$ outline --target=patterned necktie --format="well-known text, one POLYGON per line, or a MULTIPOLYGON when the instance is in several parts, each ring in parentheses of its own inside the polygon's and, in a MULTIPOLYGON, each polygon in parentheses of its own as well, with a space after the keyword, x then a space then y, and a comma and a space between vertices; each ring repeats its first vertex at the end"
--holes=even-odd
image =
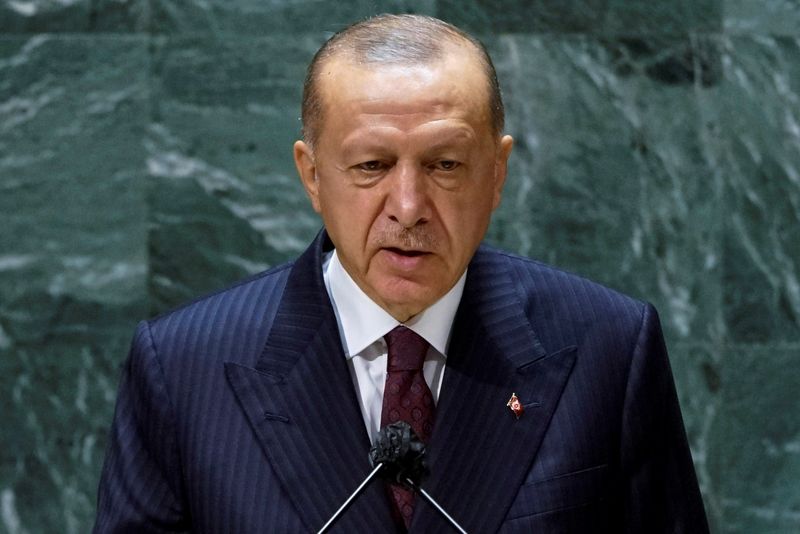
MULTIPOLYGON (((427 341, 411 330, 403 326, 398 326, 384 336, 388 349, 387 375, 385 385, 381 418, 381 427, 403 420, 409 423, 421 440, 427 444, 431 436, 434 422, 434 406, 432 394, 423 376, 423 365, 429 345, 427 341)), ((408 529, 414 509, 414 492, 396 483, 389 486, 396 509, 408 529)))

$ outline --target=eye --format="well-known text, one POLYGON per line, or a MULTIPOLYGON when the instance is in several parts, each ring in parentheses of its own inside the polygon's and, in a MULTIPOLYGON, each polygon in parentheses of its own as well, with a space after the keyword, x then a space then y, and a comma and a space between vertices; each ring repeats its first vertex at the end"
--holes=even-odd
POLYGON ((372 160, 363 162, 355 166, 360 170, 367 172, 377 172, 382 170, 386 167, 383 162, 376 160, 372 160))
POLYGON ((431 167, 433 170, 446 171, 446 172, 454 170, 460 166, 460 162, 453 160, 441 160, 434 163, 431 167))

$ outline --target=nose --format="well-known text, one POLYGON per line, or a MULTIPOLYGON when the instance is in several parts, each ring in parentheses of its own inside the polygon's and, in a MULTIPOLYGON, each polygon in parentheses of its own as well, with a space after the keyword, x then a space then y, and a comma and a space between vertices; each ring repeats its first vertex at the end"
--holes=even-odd
POLYGON ((405 228, 411 228, 428 221, 430 216, 430 206, 427 191, 427 182, 425 174, 422 170, 410 164, 402 164, 398 163, 393 170, 392 179, 387 181, 389 189, 386 200, 385 211, 389 219, 405 228))

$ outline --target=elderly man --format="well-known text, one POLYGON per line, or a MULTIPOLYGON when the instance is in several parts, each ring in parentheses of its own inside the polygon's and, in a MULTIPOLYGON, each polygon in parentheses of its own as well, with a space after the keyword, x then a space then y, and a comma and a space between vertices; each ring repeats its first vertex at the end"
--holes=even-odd
MULTIPOLYGON (((123 375, 108 454, 100 486, 96 532, 294 532, 318 530, 371 470, 367 453, 381 426, 400 420, 408 422, 426 445, 429 474, 422 485, 468 532, 707 532, 707 526, 655 309, 593 283, 526 259, 479 245, 501 196, 513 140, 503 132, 503 106, 492 62, 479 41, 433 17, 381 16, 356 24, 333 36, 316 55, 309 69, 303 100, 304 140, 294 144, 294 155, 301 181, 325 228, 300 258, 139 326, 123 375)), ((342 532, 433 532, 450 527, 433 507, 403 486, 374 482, 332 526, 342 532)))

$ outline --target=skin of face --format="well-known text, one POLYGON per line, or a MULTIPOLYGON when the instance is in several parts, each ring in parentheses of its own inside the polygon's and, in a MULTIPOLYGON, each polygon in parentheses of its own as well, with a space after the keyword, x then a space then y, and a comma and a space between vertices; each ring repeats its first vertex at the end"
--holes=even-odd
POLYGON ((294 158, 301 180, 315 210, 321 215, 341 263, 357 285, 373 300, 400 322, 405 322, 444 296, 460 278, 486 232, 493 210, 499 205, 513 139, 509 136, 498 137, 492 132, 485 77, 479 63, 467 48, 454 45, 442 58, 426 65, 359 65, 344 58, 333 57, 325 62, 319 81, 324 104, 323 119, 313 148, 301 140, 294 144, 294 158))

